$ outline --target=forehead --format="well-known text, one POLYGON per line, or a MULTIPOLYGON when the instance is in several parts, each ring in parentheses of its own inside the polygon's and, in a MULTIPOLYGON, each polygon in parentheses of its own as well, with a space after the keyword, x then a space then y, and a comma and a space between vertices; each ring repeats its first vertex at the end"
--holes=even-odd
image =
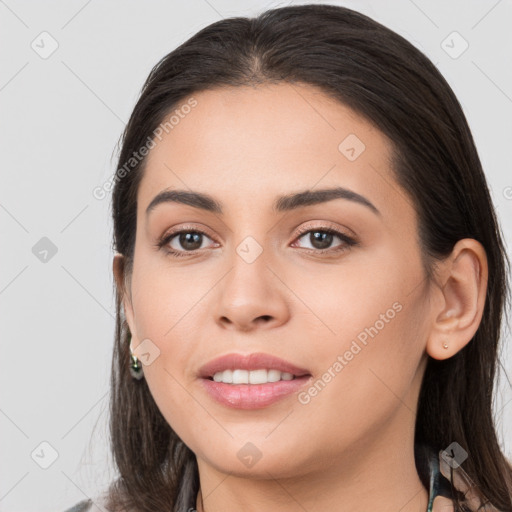
MULTIPOLYGON (((195 106, 182 110, 181 115, 175 115, 173 124, 168 126, 149 153, 138 194, 139 211, 143 212, 156 194, 167 188, 189 189, 204 192, 220 198, 226 205, 226 210, 259 205, 285 192, 310 188, 322 188, 340 185, 376 198, 393 193, 393 186, 389 188, 391 146, 387 138, 370 123, 343 104, 329 97, 319 89, 309 85, 282 83, 252 87, 228 87, 194 93, 195 106)), ((164 121, 173 113, 180 114, 180 106, 188 104, 186 98, 167 115, 164 121)))

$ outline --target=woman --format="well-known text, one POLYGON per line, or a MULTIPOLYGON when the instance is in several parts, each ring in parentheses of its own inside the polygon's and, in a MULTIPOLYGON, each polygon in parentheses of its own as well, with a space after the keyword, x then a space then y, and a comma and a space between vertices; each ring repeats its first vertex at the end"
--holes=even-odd
MULTIPOLYGON (((113 194, 117 330, 112 370, 111 429, 112 450, 120 476, 103 498, 108 511, 348 510, 512 511, 512 467, 502 453, 495 430, 491 404, 502 313, 506 304, 506 258, 501 234, 472 135, 457 98, 435 66, 404 38, 356 11, 331 5, 303 5, 270 10, 255 18, 227 18, 203 29, 163 59, 152 69, 124 133, 113 194)), ((92 500, 79 503, 73 510, 92 510, 92 500)))

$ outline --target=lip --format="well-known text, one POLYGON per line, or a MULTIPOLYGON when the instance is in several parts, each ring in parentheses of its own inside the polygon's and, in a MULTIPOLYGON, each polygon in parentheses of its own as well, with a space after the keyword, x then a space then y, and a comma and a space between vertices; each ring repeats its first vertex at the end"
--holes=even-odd
POLYGON ((204 365, 199 371, 200 382, 208 395, 219 403, 230 408, 243 409, 260 409, 268 406, 298 391, 309 382, 311 375, 308 371, 280 358, 264 353, 254 353, 249 355, 237 354, 228 354, 215 359, 204 365), (280 381, 262 384, 228 384, 220 382, 215 382, 212 378, 215 373, 228 369, 242 369, 246 370, 273 369, 294 374, 294 379, 287 381, 280 381))
POLYGON ((290 373, 298 377, 309 375, 309 370, 298 367, 289 362, 275 356, 264 353, 241 354, 231 353, 212 360, 200 368, 198 377, 205 378, 213 377, 215 373, 226 370, 242 369, 246 370, 269 369, 273 369, 290 373))

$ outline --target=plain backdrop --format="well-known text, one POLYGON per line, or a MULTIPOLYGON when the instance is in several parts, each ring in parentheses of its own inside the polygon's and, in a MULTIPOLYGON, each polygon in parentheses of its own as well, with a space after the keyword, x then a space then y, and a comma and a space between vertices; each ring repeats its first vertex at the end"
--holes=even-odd
MULTIPOLYGON (((0 192, 1 257, 0 270, 1 351, 0 362, 0 511, 58 512, 88 496, 95 496, 115 477, 106 445, 110 363, 113 344, 115 305, 113 288, 110 196, 98 201, 91 192, 110 178, 116 167, 116 144, 150 70, 161 58, 206 25, 230 16, 254 16, 267 8, 301 2, 236 1, 232 0, 142 1, 111 0, 35 1, 0 0, 0 164, 2 176, 0 192)), ((512 1, 465 1, 377 0, 328 2, 359 10, 401 34, 427 55, 447 79, 462 104, 476 142, 509 249, 512 238, 512 30, 512 1)), ((508 457, 512 457, 512 392, 508 381, 512 371, 510 333, 506 332, 501 360, 504 370, 496 395, 499 434, 508 457)))

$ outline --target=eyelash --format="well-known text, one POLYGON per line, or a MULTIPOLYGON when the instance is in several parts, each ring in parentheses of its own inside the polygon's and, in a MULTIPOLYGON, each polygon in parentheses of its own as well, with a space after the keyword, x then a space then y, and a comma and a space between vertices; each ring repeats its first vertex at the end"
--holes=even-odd
POLYGON ((163 236, 157 243, 156 246, 160 249, 164 249, 167 254, 173 257, 186 257, 192 255, 196 253, 201 250, 189 251, 177 251, 165 246, 176 236, 183 233, 192 233, 201 234, 210 238, 211 238, 206 232, 200 229, 196 228, 185 228, 175 231, 163 236))
MULTIPOLYGON (((359 245, 359 243, 353 238, 333 228, 327 227, 314 227, 312 228, 308 226, 300 229, 296 237, 296 239, 302 238, 305 234, 313 232, 319 232, 331 234, 337 236, 344 243, 336 248, 324 249, 304 249, 309 253, 313 253, 316 255, 321 255, 327 253, 334 253, 343 252, 349 249, 350 247, 359 245)), ((185 228, 165 235, 155 244, 158 249, 164 249, 166 253, 172 257, 185 257, 193 255, 202 250, 201 249, 193 251, 178 251, 166 247, 169 242, 175 237, 183 233, 194 233, 203 235, 209 238, 212 238, 204 231, 197 228, 185 228)))

